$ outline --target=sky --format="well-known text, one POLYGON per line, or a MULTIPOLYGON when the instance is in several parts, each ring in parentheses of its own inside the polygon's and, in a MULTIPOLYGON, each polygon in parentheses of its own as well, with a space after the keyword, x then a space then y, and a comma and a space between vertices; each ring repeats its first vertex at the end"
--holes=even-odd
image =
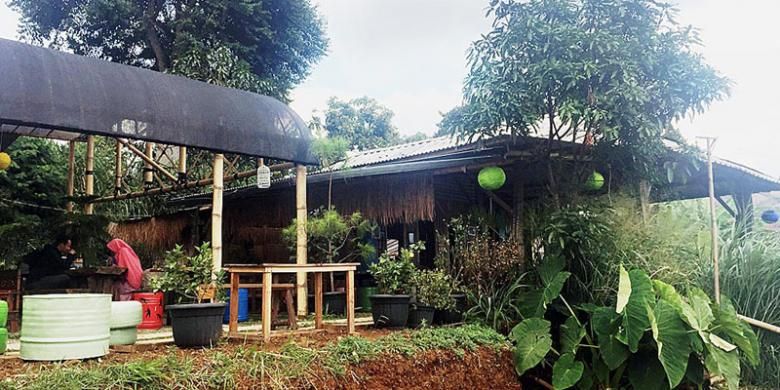
MULTIPOLYGON (((486 0, 313 0, 326 22, 330 46, 327 56, 316 65, 308 79, 294 90, 292 107, 306 120, 315 112, 324 110, 328 97, 335 96, 344 100, 369 95, 395 112, 394 122, 404 136, 420 132, 432 135, 442 114, 460 103, 462 82, 466 74, 466 54, 470 43, 489 30, 491 21, 485 18, 486 0)), ((776 177, 780 176, 780 100, 776 95, 780 89, 780 25, 775 18, 780 12, 780 2, 772 0, 678 0, 679 21, 699 28, 704 47, 698 48, 707 61, 733 82, 731 96, 710 106, 707 112, 682 121, 678 124, 684 135, 693 143, 700 136, 718 137, 714 154, 751 166, 776 177)), ((0 4, 0 38, 15 39, 19 15, 0 4)))

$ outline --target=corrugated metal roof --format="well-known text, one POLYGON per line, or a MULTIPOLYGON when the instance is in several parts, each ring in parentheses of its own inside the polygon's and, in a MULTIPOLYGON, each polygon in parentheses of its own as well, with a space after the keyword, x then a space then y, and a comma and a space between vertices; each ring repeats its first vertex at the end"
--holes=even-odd
POLYGON ((411 157, 416 157, 436 152, 468 145, 472 143, 457 140, 457 138, 448 136, 442 136, 383 148, 371 149, 363 151, 349 151, 345 160, 336 163, 331 166, 331 170, 340 170, 346 168, 352 168, 405 159, 411 157))

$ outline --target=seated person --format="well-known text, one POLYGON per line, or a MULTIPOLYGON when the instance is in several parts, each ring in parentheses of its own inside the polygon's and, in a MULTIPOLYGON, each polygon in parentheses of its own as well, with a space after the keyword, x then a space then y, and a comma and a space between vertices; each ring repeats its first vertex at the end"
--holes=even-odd
POLYGON ((28 289, 62 289, 69 288, 71 284, 70 277, 64 273, 70 268, 74 261, 76 252, 72 247, 72 241, 70 237, 61 234, 52 244, 47 244, 43 248, 25 256, 24 262, 29 268, 26 287, 28 289))
POLYGON ((121 279, 117 280, 114 287, 119 293, 119 301, 128 301, 132 299, 132 293, 140 289, 143 278, 143 271, 140 263, 140 259, 131 247, 127 243, 120 239, 113 239, 106 245, 112 254, 112 261, 114 266, 126 268, 127 272, 122 275, 121 279))

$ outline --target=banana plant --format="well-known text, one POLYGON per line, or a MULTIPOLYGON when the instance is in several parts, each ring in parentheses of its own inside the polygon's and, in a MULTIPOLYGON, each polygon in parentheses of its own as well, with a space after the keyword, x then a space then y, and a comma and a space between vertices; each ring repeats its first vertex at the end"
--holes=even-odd
POLYGON ((550 388, 609 389, 629 386, 641 390, 669 389, 678 387, 701 388, 705 385, 738 390, 740 378, 740 356, 744 356, 749 364, 756 366, 759 362, 759 347, 756 335, 748 325, 739 319, 729 299, 723 296, 720 304, 715 303, 699 288, 690 288, 685 295, 679 293, 674 287, 659 280, 652 280, 644 271, 637 269, 627 271, 621 265, 616 304, 610 307, 587 304, 572 306, 560 293, 570 274, 564 270, 564 260, 550 255, 538 268, 541 287, 526 296, 524 305, 526 317, 509 334, 515 344, 514 357, 515 369, 520 376, 537 367, 552 368, 551 383, 536 378, 550 388), (553 301, 560 301, 567 315, 566 320, 555 326, 544 317, 553 301), (558 338, 552 337, 555 330, 558 338))

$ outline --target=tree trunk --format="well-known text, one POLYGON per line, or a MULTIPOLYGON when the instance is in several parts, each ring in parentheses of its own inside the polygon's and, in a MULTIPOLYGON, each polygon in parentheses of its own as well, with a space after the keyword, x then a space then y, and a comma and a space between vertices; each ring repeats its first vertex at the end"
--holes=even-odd
POLYGON ((168 70, 170 65, 168 59, 168 57, 157 33, 154 22, 159 11, 157 1, 151 0, 148 3, 144 18, 144 23, 147 41, 148 41, 155 56, 155 68, 161 72, 168 70))

